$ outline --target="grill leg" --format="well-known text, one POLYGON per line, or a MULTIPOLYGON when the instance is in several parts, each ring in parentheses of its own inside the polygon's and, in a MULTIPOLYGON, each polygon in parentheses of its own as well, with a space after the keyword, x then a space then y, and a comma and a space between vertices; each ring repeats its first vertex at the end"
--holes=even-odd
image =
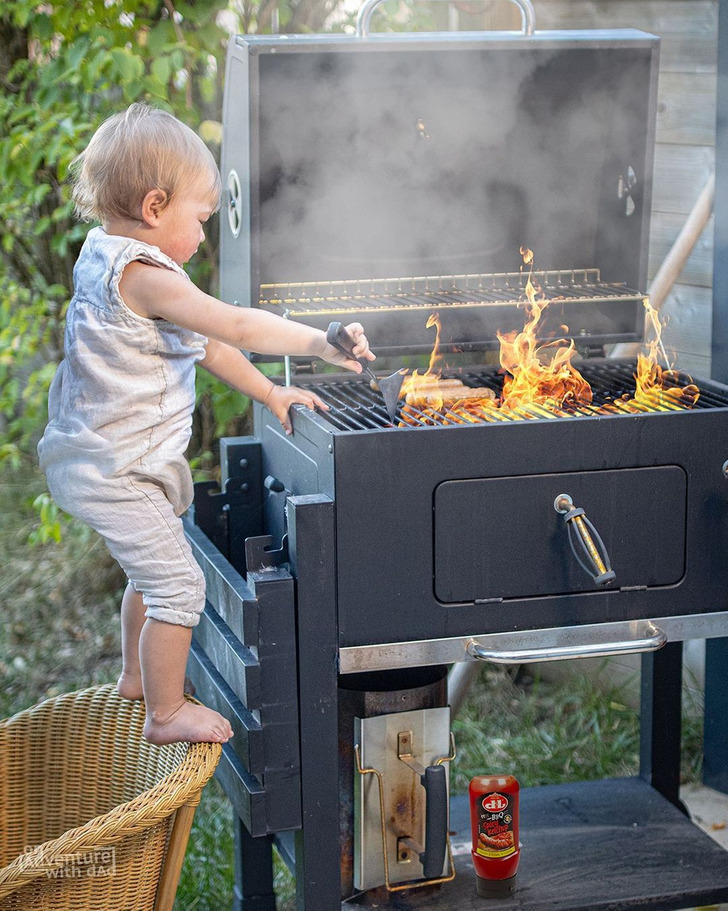
POLYGON ((241 820, 236 816, 234 823, 235 847, 235 881, 233 911, 276 911, 276 900, 273 885, 272 839, 266 836, 253 838, 241 820))
POLYGON ((297 911, 341 911, 338 766, 338 702, 337 679, 338 635, 335 588, 334 505, 326 496, 290 497, 287 504, 290 564, 296 583, 300 738, 301 750, 302 828, 295 836, 297 911))
POLYGON ((682 642, 669 642, 657 652, 642 654, 640 775, 668 800, 687 814, 687 810, 679 799, 682 710, 682 642))
POLYGON ((728 793, 728 726, 725 721, 728 716, 728 638, 706 639, 705 671, 704 750, 703 781, 706 785, 724 793, 728 793))

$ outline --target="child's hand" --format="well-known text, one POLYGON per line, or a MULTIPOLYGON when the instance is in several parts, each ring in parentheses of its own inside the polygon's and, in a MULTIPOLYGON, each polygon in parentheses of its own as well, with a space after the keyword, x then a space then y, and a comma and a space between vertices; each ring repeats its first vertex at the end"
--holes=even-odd
POLYGON ((288 436, 293 433, 289 411, 291 405, 296 404, 306 405, 309 409, 314 410, 316 406, 324 410, 329 410, 329 406, 314 393, 294 386, 282 386, 274 384, 263 403, 280 422, 288 436))
POLYGON ((362 365, 355 359, 362 358, 372 362, 376 357, 370 348, 361 323, 353 323, 344 327, 354 341, 354 346, 352 351, 353 357, 348 357, 326 341, 321 358, 333 364, 344 367, 358 373, 362 372, 362 365))

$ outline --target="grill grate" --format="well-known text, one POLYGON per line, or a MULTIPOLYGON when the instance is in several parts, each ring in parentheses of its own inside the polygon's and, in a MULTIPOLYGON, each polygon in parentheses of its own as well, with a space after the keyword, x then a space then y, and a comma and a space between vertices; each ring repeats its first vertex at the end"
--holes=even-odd
POLYGON ((603 303, 615 300, 641 298, 639 293, 619 283, 602 282, 599 269, 535 271, 535 273, 519 272, 337 281, 305 282, 261 285, 260 305, 282 307, 290 317, 303 316, 312 312, 340 313, 373 309, 400 310, 430 309, 445 306, 458 308, 521 303, 526 299, 525 291, 528 280, 539 290, 539 299, 603 303))
MULTIPOLYGON (((669 410, 687 410, 676 405, 669 408, 662 406, 621 408, 618 401, 623 396, 633 397, 635 390, 634 365, 618 361, 596 365, 579 365, 579 371, 592 388, 593 398, 591 405, 565 409, 560 413, 534 406, 511 412, 488 411, 489 420, 472 417, 472 423, 477 424, 531 420, 557 420, 563 417, 591 417, 608 412, 598 410, 609 404, 615 407, 615 413, 633 414, 641 411, 653 413, 669 410)), ((358 378, 353 380, 321 381, 314 388, 331 409, 327 413, 319 412, 320 416, 335 429, 340 431, 369 430, 392 426, 379 394, 371 389, 367 381, 358 378)), ((470 370, 455 374, 466 386, 491 388, 499 398, 502 391, 503 378, 498 369, 494 367, 478 371, 470 370)), ((404 431, 433 426, 432 414, 408 405, 406 415, 407 423, 399 423, 404 415, 401 403, 396 422, 404 431)), ((728 396, 700 386, 700 395, 692 410, 728 407, 728 396)), ((437 417, 437 426, 463 426, 463 419, 445 410, 437 417)))

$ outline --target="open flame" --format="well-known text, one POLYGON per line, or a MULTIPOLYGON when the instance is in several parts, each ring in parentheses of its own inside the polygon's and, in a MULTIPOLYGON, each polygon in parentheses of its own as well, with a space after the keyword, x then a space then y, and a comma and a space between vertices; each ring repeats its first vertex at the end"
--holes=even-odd
POLYGON ((657 313, 646 298, 643 302, 654 333, 646 354, 639 354, 635 374, 635 392, 597 406, 592 404, 592 390, 572 361, 577 351, 573 339, 564 337, 545 342, 538 340, 537 330, 548 301, 538 298, 540 289, 533 285, 533 252, 523 246, 520 250, 524 265, 529 267, 525 290, 526 319, 521 332, 497 333, 500 346, 500 364, 505 375, 501 395, 486 387, 471 388, 456 378, 442 378, 441 371, 443 357, 440 351, 441 326, 437 313, 428 317, 427 328, 435 327, 435 341, 427 370, 423 374, 416 370, 404 380, 401 395, 405 400, 402 410, 402 423, 442 423, 443 416, 450 422, 472 423, 586 414, 636 413, 647 411, 681 410, 693 407, 699 396, 699 390, 685 374, 680 374, 671 367, 661 339, 662 327, 657 313), (659 366, 660 355, 666 366, 659 366))
POLYGON ((545 300, 537 300, 538 289, 532 284, 533 252, 523 247, 520 251, 525 265, 530 265, 530 270, 525 289, 526 299, 526 320, 523 331, 506 334, 496 333, 500 343, 500 364, 506 373, 500 407, 508 411, 513 411, 525 405, 537 404, 547 408, 567 408, 574 403, 589 405, 592 399, 591 388, 571 362, 576 350, 573 340, 560 339, 540 344, 537 337, 537 329, 543 312, 549 303, 545 300))
POLYGON ((662 408, 677 405, 682 408, 692 408, 698 400, 700 390, 686 375, 674 370, 670 364, 661 339, 661 326, 657 312, 646 297, 643 302, 654 331, 654 338, 650 341, 647 355, 639 354, 635 375, 636 391, 633 398, 624 397, 619 401, 634 406, 634 410, 642 410, 645 405, 654 408, 662 408), (660 353, 667 367, 663 369, 659 363, 660 353))

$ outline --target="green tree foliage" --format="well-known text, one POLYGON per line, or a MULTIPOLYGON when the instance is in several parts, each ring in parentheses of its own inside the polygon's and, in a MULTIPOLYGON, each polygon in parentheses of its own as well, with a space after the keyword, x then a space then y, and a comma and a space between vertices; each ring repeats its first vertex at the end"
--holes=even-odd
MULTIPOLYGON (((226 43, 232 32, 269 30, 275 7, 280 30, 292 32, 322 29, 327 16, 340 0, 243 0, 239 3, 216 0, 87 0, 40 3, 36 0, 4 0, 0 6, 0 183, 3 209, 0 224, 0 459, 28 454, 44 424, 47 388, 62 353, 63 316, 72 292, 72 268, 88 228, 74 220, 67 181, 69 163, 86 144, 101 120, 134 101, 144 100, 170 110, 202 134, 217 152, 226 43)), ((240 414, 241 402, 210 379, 202 382, 195 437, 198 454, 240 414)), ((214 230, 192 265, 194 280, 206 290, 215 291, 217 248, 214 230)))
POLYGON ((164 2, 84 0, 80 3, 39 4, 30 0, 6 0, 0 10, 0 184, 3 188, 3 220, 0 229, 0 410, 5 453, 28 448, 43 424, 47 386, 62 352, 63 314, 71 293, 73 264, 88 227, 74 220, 66 180, 69 162, 83 148, 100 120, 134 100, 143 99, 171 109, 192 125, 219 115, 220 75, 216 64, 226 36, 215 20, 221 4, 210 2, 187 3, 183 12, 164 2))

